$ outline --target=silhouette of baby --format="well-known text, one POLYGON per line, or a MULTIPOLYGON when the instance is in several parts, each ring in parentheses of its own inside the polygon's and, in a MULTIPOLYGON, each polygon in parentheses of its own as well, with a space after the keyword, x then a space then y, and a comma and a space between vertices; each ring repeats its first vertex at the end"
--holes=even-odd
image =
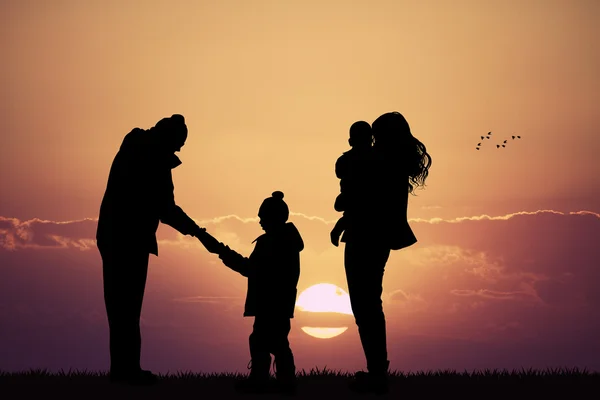
POLYGON ((337 247, 339 244, 339 239, 347 226, 348 220, 352 215, 352 211, 355 207, 359 188, 363 187, 361 184, 362 180, 369 178, 366 163, 369 161, 372 154, 372 148, 373 138, 370 124, 365 121, 357 121, 350 127, 348 143, 352 148, 348 151, 343 153, 336 162, 335 167, 336 176, 340 181, 340 193, 335 200, 334 207, 336 211, 344 212, 343 216, 339 219, 330 234, 332 244, 337 247))

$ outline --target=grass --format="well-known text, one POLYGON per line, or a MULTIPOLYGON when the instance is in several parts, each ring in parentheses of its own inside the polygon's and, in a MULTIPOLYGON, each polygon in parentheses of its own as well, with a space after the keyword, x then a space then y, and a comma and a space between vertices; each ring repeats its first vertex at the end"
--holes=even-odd
MULTIPOLYGON (((274 394, 258 396, 242 396, 233 390, 234 383, 246 375, 238 373, 209 373, 180 372, 160 374, 160 383, 151 387, 133 387, 109 384, 106 371, 81 371, 75 370, 52 372, 45 370, 31 370, 22 372, 0 372, 0 389, 3 399, 35 399, 52 397, 62 399, 103 399, 114 400, 122 398, 133 399, 223 399, 247 397, 258 397, 277 398, 274 394)), ((509 371, 505 370, 486 370, 470 372, 459 372, 446 370, 419 372, 402 372, 394 371, 390 373, 390 392, 382 398, 411 398, 420 399, 461 396, 477 393, 477 397, 493 397, 502 393, 513 398, 537 398, 548 395, 554 398, 562 393, 561 397, 574 398, 575 392, 586 393, 585 398, 594 398, 599 394, 600 374, 585 370, 560 368, 543 370, 525 369, 509 371)), ((351 398, 369 398, 375 395, 361 395, 350 392, 347 385, 352 376, 347 372, 315 368, 309 371, 302 370, 298 372, 298 398, 335 400, 351 398)))

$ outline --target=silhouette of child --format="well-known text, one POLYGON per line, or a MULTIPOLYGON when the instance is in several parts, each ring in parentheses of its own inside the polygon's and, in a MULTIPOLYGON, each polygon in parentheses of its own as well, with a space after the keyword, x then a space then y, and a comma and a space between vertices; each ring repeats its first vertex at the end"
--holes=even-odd
POLYGON ((352 213, 352 199, 356 199, 357 195, 357 188, 362 187, 360 184, 363 179, 368 179, 368 169, 366 164, 371 156, 373 139, 370 124, 365 121, 356 121, 350 128, 348 144, 352 147, 349 151, 343 153, 336 162, 335 167, 336 176, 340 181, 340 193, 335 200, 334 209, 337 211, 344 211, 343 216, 339 219, 331 232, 331 241, 335 246, 339 246, 339 239, 347 226, 348 218, 352 213))
POLYGON ((282 392, 294 392, 296 387, 294 358, 288 339, 290 328, 290 319, 293 318, 300 270, 300 253, 304 247, 303 239, 293 223, 288 222, 289 210, 283 199, 284 195, 281 191, 274 191, 272 196, 264 200, 258 211, 259 222, 265 233, 257 238, 255 248, 249 257, 244 257, 221 243, 213 248, 226 266, 248 278, 248 286, 244 313, 244 317, 256 317, 249 340, 251 359, 251 371, 248 379, 236 386, 238 390, 246 392, 262 392, 267 389, 272 353, 275 359, 274 366, 277 384, 276 389, 282 392))

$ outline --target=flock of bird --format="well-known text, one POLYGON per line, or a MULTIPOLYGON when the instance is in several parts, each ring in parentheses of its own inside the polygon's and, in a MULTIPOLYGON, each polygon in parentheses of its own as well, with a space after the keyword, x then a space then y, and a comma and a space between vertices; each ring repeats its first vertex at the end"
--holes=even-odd
MULTIPOLYGON (((476 150, 480 150, 485 139, 489 139, 492 134, 492 132, 488 132, 487 136, 482 136, 480 137, 482 141, 481 142, 477 144, 476 150)), ((496 144, 496 148, 502 148, 506 147, 506 145, 509 139, 505 139, 501 144, 496 144)), ((521 136, 517 135, 512 135, 512 140, 521 138, 521 136)))

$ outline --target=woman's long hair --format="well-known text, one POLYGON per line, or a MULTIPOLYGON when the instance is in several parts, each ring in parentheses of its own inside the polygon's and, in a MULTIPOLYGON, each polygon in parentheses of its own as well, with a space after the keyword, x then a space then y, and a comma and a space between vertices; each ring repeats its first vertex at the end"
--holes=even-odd
POLYGON ((432 161, 431 156, 427 153, 426 146, 420 141, 412 135, 409 125, 403 115, 398 112, 390 112, 382 115, 375 120, 372 125, 374 140, 375 141, 374 148, 388 161, 388 165, 393 167, 401 176, 408 176, 408 192, 414 195, 414 189, 419 186, 425 188, 425 181, 428 176, 429 171, 432 161))

